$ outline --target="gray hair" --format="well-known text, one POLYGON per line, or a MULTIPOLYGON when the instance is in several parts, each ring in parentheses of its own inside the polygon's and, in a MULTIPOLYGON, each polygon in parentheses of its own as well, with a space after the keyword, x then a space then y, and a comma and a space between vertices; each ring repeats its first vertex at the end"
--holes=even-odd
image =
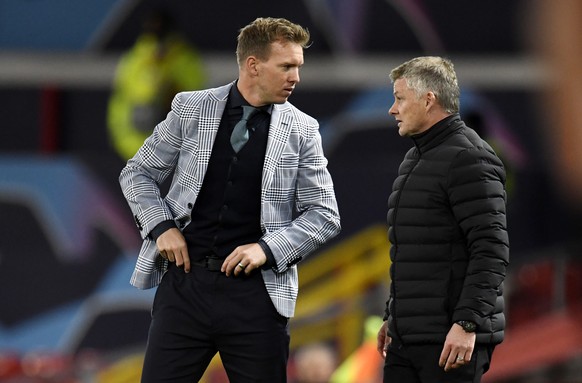
POLYGON ((419 96, 427 92, 432 92, 435 94, 437 101, 447 113, 458 113, 460 108, 460 91, 453 63, 449 60, 444 58, 432 56, 425 56, 412 59, 398 66, 390 72, 390 78, 393 83, 399 79, 405 79, 408 86, 419 96))

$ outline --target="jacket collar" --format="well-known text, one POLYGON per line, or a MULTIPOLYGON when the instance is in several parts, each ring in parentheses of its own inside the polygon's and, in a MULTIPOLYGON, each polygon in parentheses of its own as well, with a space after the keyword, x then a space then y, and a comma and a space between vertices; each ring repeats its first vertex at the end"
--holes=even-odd
POLYGON ((419 151, 423 153, 439 145, 450 135, 462 127, 463 125, 459 114, 452 114, 439 121, 426 131, 416 135, 411 136, 412 140, 419 151))

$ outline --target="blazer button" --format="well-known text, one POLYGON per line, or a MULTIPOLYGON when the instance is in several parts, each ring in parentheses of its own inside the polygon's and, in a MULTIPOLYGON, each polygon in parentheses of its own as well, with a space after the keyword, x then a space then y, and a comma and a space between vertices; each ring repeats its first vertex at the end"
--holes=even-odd
POLYGON ((188 203, 187 205, 188 209, 192 209, 193 208, 193 204, 192 203, 188 203))

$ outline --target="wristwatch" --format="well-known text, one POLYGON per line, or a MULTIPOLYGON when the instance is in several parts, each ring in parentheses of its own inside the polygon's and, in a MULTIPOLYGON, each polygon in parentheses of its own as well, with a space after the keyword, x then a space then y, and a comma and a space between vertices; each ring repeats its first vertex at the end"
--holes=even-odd
POLYGON ((477 324, 471 321, 461 320, 459 321, 457 321, 456 324, 460 325, 466 333, 474 333, 476 330, 477 324))

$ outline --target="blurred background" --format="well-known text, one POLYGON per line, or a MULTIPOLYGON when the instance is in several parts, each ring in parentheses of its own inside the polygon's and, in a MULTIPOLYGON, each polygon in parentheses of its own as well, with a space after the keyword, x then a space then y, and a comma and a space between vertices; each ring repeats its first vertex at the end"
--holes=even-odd
MULTIPOLYGON (((582 382, 582 148, 582 96, 582 3, 578 0, 495 0, 476 2, 460 0, 310 0, 287 2, 268 0, 213 1, 149 0, 0 0, 0 382, 138 382, 154 290, 139 291, 128 284, 141 242, 117 181, 122 166, 169 108, 168 99, 177 91, 222 85, 236 79, 235 41, 239 29, 258 17, 285 17, 310 29, 313 45, 306 51, 302 80, 290 101, 319 120, 342 217, 343 233, 300 265, 300 292, 296 316, 291 320, 292 352, 288 370, 291 383, 381 383, 381 366, 374 340, 388 295, 389 246, 385 223, 387 198, 399 164, 411 141, 400 137, 387 111, 393 100, 388 72, 399 63, 419 55, 445 55, 454 61, 462 90, 461 113, 465 121, 492 144, 508 168, 508 218, 511 246, 511 264, 508 270, 506 308, 508 324, 505 342, 496 349, 485 383, 582 382)), ((202 381, 209 383, 228 382, 217 356, 202 381)))

